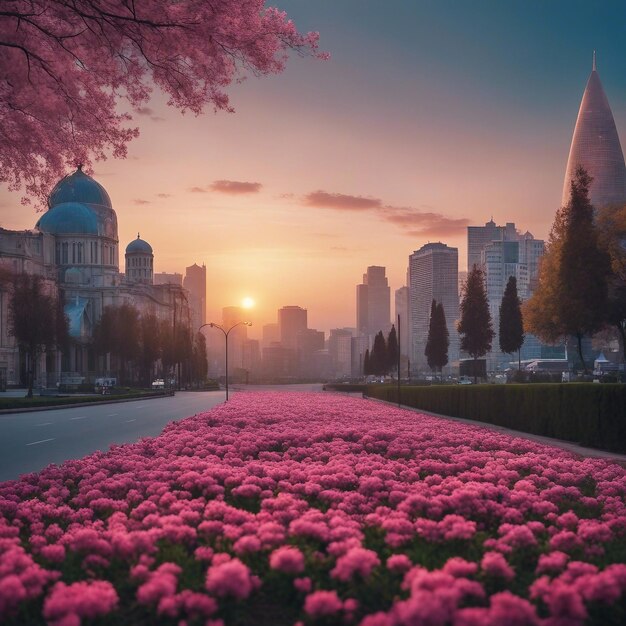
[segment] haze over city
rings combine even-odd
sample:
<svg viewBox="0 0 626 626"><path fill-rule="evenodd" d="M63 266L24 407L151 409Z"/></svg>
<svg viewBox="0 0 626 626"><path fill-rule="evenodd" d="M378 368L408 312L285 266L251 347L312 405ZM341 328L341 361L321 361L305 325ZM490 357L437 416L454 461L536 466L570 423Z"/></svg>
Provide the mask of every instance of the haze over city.
<svg viewBox="0 0 626 626"><path fill-rule="evenodd" d="M154 247L156 272L181 272L194 261L207 265L207 319L221 319L221 307L240 304L244 297L254 298L252 336L260 336L261 325L276 320L276 309L287 304L308 308L310 326L323 330L355 324L355 285L369 264L385 265L392 291L404 284L408 255L430 241L442 241L459 248L459 268L465 269L467 225L511 221L545 239L560 202L564 169L580 99L591 65L592 50L597 49L598 67L622 137L626 129L626 61L622 31L626 10L621 3L550 2L483 2L479 12L471 2L388 3L352 1L278 2L302 31L320 30L320 48L332 54L328 62L294 55L282 74L246 80L229 91L235 112L184 116L168 106L159 90L137 119L142 135L130 143L128 159L97 162L94 175L108 190L119 218L120 247L140 234ZM19 206L20 194L0 190L0 221L6 229L31 228L39 217L32 208Z"/></svg>

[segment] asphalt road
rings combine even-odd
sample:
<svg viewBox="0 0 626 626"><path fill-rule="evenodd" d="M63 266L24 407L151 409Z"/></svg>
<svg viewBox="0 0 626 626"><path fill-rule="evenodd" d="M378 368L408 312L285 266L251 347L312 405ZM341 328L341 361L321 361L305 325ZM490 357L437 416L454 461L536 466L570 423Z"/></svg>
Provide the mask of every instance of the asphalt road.
<svg viewBox="0 0 626 626"><path fill-rule="evenodd" d="M168 423L205 411L222 402L225 395L223 391L209 392L179 392L173 397L140 400L87 407L65 407L53 410L0 415L0 481L18 478L21 474L40 470L49 464L82 457L98 450L107 450L110 445L133 442L141 438L158 435Z"/></svg>

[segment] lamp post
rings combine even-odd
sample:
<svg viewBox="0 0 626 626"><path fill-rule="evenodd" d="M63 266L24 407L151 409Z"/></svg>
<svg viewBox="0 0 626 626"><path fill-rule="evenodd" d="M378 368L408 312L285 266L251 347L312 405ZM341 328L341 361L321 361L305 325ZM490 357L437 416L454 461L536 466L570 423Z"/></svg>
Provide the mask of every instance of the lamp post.
<svg viewBox="0 0 626 626"><path fill-rule="evenodd" d="M231 331L235 328L241 325L252 326L251 322L243 321L235 324L227 329L222 326L212 322L204 324L197 330L200 331L203 327L208 326L212 328L216 328L220 330L224 334L225 340L225 383L226 397L225 401L228 401L229 397L228 360L228 337Z"/></svg>

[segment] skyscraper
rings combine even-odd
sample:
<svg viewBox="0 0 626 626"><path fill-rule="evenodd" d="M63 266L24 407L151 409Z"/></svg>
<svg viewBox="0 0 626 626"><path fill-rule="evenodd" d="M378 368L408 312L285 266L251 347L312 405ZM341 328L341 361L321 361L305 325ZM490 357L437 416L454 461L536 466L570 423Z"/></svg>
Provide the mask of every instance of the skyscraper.
<svg viewBox="0 0 626 626"><path fill-rule="evenodd" d="M297 306L285 306L278 310L278 325L280 340L283 348L291 349L295 351L297 347L297 341L298 333L307 329L307 310Z"/></svg>
<svg viewBox="0 0 626 626"><path fill-rule="evenodd" d="M183 281L183 285L189 292L189 303L192 319L192 329L194 332L202 325L206 323L206 267L203 263L202 267L195 264L186 268L186 273Z"/></svg>
<svg viewBox="0 0 626 626"><path fill-rule="evenodd" d="M562 202L563 206L569 202L571 180L578 166L582 165L593 178L590 188L590 200L597 210L612 204L626 203L626 168L618 134L610 106L597 71L594 51L592 70L583 95L574 131L565 174Z"/></svg>
<svg viewBox="0 0 626 626"><path fill-rule="evenodd" d="M508 223L504 226L497 226L492 217L492 219L484 225L486 226L469 226L467 230L468 234L468 251L467 268L469 272L474 265L481 265L482 261L481 256L483 248L492 241L499 240L515 239L517 235L514 224Z"/></svg>
<svg viewBox="0 0 626 626"><path fill-rule="evenodd" d="M449 362L459 359L459 342L456 325L459 315L458 276L458 249L450 247L442 243L428 243L409 256L409 307L411 342L411 372L418 372L428 369L427 361L424 352L428 335L432 299L443 305L450 338L449 355Z"/></svg>
<svg viewBox="0 0 626 626"><path fill-rule="evenodd" d="M385 272L386 268L379 266L369 266L363 277L363 283L358 285L356 289L357 303L357 333L373 338L381 329L386 336L391 326L390 321L390 289Z"/></svg>
<svg viewBox="0 0 626 626"><path fill-rule="evenodd" d="M403 286L395 291L395 314L393 322L396 326L396 331L398 331L397 326L397 320L400 315L400 329L398 337L400 345L400 350L402 355L407 356L410 354L409 339L409 330L410 326L409 311L409 290L407 286Z"/></svg>

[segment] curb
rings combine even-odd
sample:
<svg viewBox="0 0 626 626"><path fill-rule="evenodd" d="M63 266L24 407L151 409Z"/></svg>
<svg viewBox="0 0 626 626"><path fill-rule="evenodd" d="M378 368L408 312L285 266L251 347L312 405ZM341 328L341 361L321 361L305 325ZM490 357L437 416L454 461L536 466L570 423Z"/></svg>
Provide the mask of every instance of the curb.
<svg viewBox="0 0 626 626"><path fill-rule="evenodd" d="M96 401L76 403L60 404L45 406L37 406L20 408L6 409L0 409L0 415L31 412L47 411L51 410L68 409L109 404L122 403L135 401L146 400L168 397L173 397L176 392L171 392L166 394L152 395L122 399Z"/></svg>

